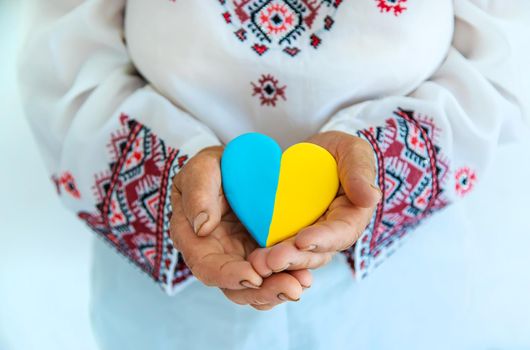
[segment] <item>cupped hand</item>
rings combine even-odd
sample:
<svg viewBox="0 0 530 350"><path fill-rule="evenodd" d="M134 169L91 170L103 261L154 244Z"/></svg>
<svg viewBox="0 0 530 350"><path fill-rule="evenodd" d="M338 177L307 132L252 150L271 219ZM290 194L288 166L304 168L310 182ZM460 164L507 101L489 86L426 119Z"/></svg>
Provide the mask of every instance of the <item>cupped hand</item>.
<svg viewBox="0 0 530 350"><path fill-rule="evenodd" d="M246 259L258 246L231 210L223 194L221 180L220 164L223 148L219 146L205 149L192 158L174 178L171 197L173 211L171 219L170 234L176 248L182 255L187 265L195 277L208 286L219 287L230 300L238 304L249 305L261 310L266 310L286 301L295 301L299 299L304 287L310 286L312 280L311 273L305 269L271 275L260 275Z"/></svg>
<svg viewBox="0 0 530 350"><path fill-rule="evenodd" d="M328 263L336 253L350 248L357 240L370 222L376 207L382 196L381 190L374 184L376 177L376 170L374 152L369 143L362 139L342 132L334 131L318 134L307 140L328 150L335 158L337 162L340 182L341 186L337 195L326 212L315 224L303 229L295 236L269 248L260 248L251 253L249 259L258 273L262 276L286 270L313 269L320 267Z"/></svg>

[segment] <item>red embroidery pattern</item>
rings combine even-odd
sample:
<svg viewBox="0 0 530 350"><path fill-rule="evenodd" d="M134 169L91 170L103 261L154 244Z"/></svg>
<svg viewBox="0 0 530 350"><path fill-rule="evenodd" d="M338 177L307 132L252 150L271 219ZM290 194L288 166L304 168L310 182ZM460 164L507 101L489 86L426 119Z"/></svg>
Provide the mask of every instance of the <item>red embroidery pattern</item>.
<svg viewBox="0 0 530 350"><path fill-rule="evenodd" d="M457 170L455 174L455 190L458 195L462 197L472 191L476 183L477 177L474 171L467 167L464 167Z"/></svg>
<svg viewBox="0 0 530 350"><path fill-rule="evenodd" d="M63 190L71 196L76 199L81 199L81 194L79 191L74 178L70 172L65 172L59 176L53 175L51 180L55 183L58 195L61 195Z"/></svg>
<svg viewBox="0 0 530 350"><path fill-rule="evenodd" d="M395 16L399 16L408 8L404 6L406 5L407 0L374 0L379 4L377 5L381 12L387 12L385 13L393 12Z"/></svg>
<svg viewBox="0 0 530 350"><path fill-rule="evenodd" d="M121 119L123 128L112 134L109 146L111 157L110 170L96 176L94 191L99 204L95 213L82 212L78 214L92 229L98 233L120 252L127 257L167 290L171 290L176 285L188 278L191 274L178 252L174 249L169 235L170 197L171 178L184 164L188 157L177 150L166 147L164 143L147 128L122 114Z"/></svg>
<svg viewBox="0 0 530 350"><path fill-rule="evenodd" d="M377 156L378 166L378 180L380 188L383 189L383 198L370 225L353 248L346 252L348 260L353 267L354 259L360 259L357 265L361 276L366 275L371 264L376 266L378 260L392 253L398 241L406 235L408 231L433 212L446 206L448 202L443 195L443 188L448 178L449 169L447 160L435 144L438 131L432 120L412 112L398 109L394 116L388 119L385 126L360 131L359 136L367 140L372 146Z"/></svg>
<svg viewBox="0 0 530 350"><path fill-rule="evenodd" d="M333 18L343 0L218 0L224 8L222 15L226 23L231 25L234 29L234 33L241 42L250 42L253 50L259 55L263 55L271 49L278 49L293 57L299 54L304 46L303 41L314 48L318 48L322 41L321 36L332 28L334 22Z"/></svg>
<svg viewBox="0 0 530 350"><path fill-rule="evenodd" d="M259 96L262 106L276 106L278 98L283 98L281 99L286 100L285 92L286 86L280 86L278 80L271 75L262 75L258 82L259 83L251 83L253 88L253 96Z"/></svg>

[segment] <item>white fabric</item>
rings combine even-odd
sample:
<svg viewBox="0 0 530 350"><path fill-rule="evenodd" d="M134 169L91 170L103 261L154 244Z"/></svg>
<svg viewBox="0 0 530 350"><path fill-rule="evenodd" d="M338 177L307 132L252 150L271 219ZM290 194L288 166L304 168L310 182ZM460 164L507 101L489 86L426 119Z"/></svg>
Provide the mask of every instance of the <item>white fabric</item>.
<svg viewBox="0 0 530 350"><path fill-rule="evenodd" d="M131 58L145 78L178 105L183 106L202 122L208 125L224 143L244 132L257 131L271 136L284 146L299 142L312 135L340 108L353 103L388 95L406 95L435 71L446 55L453 34L453 11L451 1L419 2L400 19L380 13L373 1L343 1L334 17L335 22L329 33L322 34L323 44L317 49L306 49L293 58L280 51L271 51L259 57L250 47L250 42L242 43L234 37L234 28L226 24L221 15L225 8L207 1L182 0L173 2L169 1L129 0L127 4L126 35ZM286 101L279 100L275 108L261 107L252 94L251 82L256 82L262 74L272 74L285 89ZM157 37L156 51L146 47L146 43L151 42ZM150 13L153 23L145 23L145 13Z"/></svg>

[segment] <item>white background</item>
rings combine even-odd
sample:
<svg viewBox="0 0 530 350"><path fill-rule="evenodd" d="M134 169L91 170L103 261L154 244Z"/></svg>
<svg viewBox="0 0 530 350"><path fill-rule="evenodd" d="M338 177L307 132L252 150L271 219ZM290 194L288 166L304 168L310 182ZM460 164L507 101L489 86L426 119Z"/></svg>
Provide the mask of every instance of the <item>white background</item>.
<svg viewBox="0 0 530 350"><path fill-rule="evenodd" d="M76 217L63 209L56 197L55 190L46 172L28 126L23 116L17 94L15 65L16 51L20 39L18 33L21 23L17 16L19 8L17 0L7 2L0 0L0 350L74 350L96 349L89 325L88 303L89 297L89 262L92 237Z"/></svg>
<svg viewBox="0 0 530 350"><path fill-rule="evenodd" d="M400 337L410 337L412 324L407 322L408 315L433 323L429 329L442 331L449 337L462 337L467 331L448 324L436 324L436 302L440 308L467 306L465 313L469 324L485 331L483 347L518 348L530 349L530 271L530 154L530 142L501 149L492 171L483 179L476 192L463 202L448 209L429 222L388 262L378 269L377 273L365 286L377 284L389 290L386 295L380 291L381 301L381 324L388 338L398 345ZM75 217L60 206L22 113L17 94L14 63L19 38L16 30L19 24L15 2L0 1L0 298L0 350L72 350L96 349L89 322L89 281L91 237L87 230ZM448 290L447 284L465 284L465 288L455 288L455 294L436 294L436 290ZM418 280L425 281L425 292L418 291ZM417 305L414 309L400 309L400 305ZM412 336L419 338L430 336L419 332ZM461 218L458 225L450 219L455 217Z"/></svg>

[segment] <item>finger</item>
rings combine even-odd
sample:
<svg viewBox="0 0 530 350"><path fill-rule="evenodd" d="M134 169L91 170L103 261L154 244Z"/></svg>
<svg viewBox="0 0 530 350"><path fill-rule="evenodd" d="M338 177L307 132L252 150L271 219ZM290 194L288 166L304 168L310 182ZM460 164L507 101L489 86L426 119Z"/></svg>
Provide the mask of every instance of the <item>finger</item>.
<svg viewBox="0 0 530 350"><path fill-rule="evenodd" d="M247 258L254 268L263 278L267 278L274 272L288 271L293 272L300 269L300 273L294 273L293 276L300 277L299 281L303 287L308 288L312 279L311 274L307 269L315 269L327 264L331 259L334 253L317 253L300 251L295 244L295 239L291 238L276 245L270 248L260 248L253 251Z"/></svg>
<svg viewBox="0 0 530 350"><path fill-rule="evenodd" d="M302 288L306 289L311 287L313 282L313 277L311 272L307 269L299 269L301 270L286 271L291 275L296 278L302 287Z"/></svg>
<svg viewBox="0 0 530 350"><path fill-rule="evenodd" d="M321 146L328 150L334 157L337 161L340 181L343 188L351 202L357 206L366 207L372 207L376 205L382 196L381 191L374 184L376 177L375 154L369 143L358 137L338 131L332 131L314 135L309 141Z"/></svg>
<svg viewBox="0 0 530 350"><path fill-rule="evenodd" d="M175 176L174 184L177 191L181 193L182 204L184 213L193 228L194 232L201 236L208 235L219 223L223 214L227 211L228 206L222 192L220 165L220 161L222 153L222 148L216 147L210 149L206 149L190 160L181 172Z"/></svg>
<svg viewBox="0 0 530 350"><path fill-rule="evenodd" d="M265 278L269 277L273 272L271 268L267 264L267 255L269 254L270 248L258 248L253 251L246 259L251 263L253 267L259 275Z"/></svg>
<svg viewBox="0 0 530 350"><path fill-rule="evenodd" d="M331 259L333 255L332 253L317 253L309 251L303 251L299 250L295 243L295 238L293 237L270 248L266 261L267 265L272 271L277 272L287 270L316 269L328 263Z"/></svg>
<svg viewBox="0 0 530 350"><path fill-rule="evenodd" d="M223 254L211 254L201 259L197 264L190 266L190 269L195 277L208 286L214 286L222 288L228 288L233 290L248 289L258 289L262 284L263 280L255 271L250 263L244 260L240 256Z"/></svg>
<svg viewBox="0 0 530 350"><path fill-rule="evenodd" d="M274 308L274 306L269 304L265 304L267 305L250 305L250 306L259 311L268 311Z"/></svg>
<svg viewBox="0 0 530 350"><path fill-rule="evenodd" d="M298 280L304 290L305 289L310 288L312 284L313 280L312 274L309 270L305 269L306 270L296 270L287 272ZM250 306L259 311L268 311L274 308L278 304L274 305L270 304L251 304Z"/></svg>
<svg viewBox="0 0 530 350"><path fill-rule="evenodd" d="M375 185L376 173L376 167L375 154L369 143L358 137L354 137L353 139L343 140L337 145L337 157L340 182L348 198L352 204L365 208L375 207L380 200L382 196L381 190Z"/></svg>
<svg viewBox="0 0 530 350"><path fill-rule="evenodd" d="M279 273L265 279L260 289L251 289L237 290L223 289L223 293L233 302L240 305L267 305L274 306L287 301L297 301L300 299L303 289L297 279L291 275L286 273Z"/></svg>
<svg viewBox="0 0 530 350"><path fill-rule="evenodd" d="M233 254L225 254L223 249L217 240L212 237L198 237L193 231L187 219L184 215L181 206L178 205L174 207L170 225L170 234L176 248L182 255L187 265L190 269L195 277L208 286L217 286L222 288L241 289L251 287L259 287L263 281L261 277L252 267L250 263L244 260L242 256Z"/></svg>
<svg viewBox="0 0 530 350"><path fill-rule="evenodd" d="M301 230L295 238L295 243L297 248L303 251L312 252L333 252L346 250L353 245L364 231L370 222L374 212L374 208L363 208L352 205L346 197L342 196L337 198L332 204L325 220L320 221L313 225Z"/></svg>
<svg viewBox="0 0 530 350"><path fill-rule="evenodd" d="M170 219L170 228L169 232L174 246L177 250L182 251L183 249L182 238L185 238L191 228L190 224L183 212L182 205L182 197L179 191L176 190L171 192L172 211Z"/></svg>

